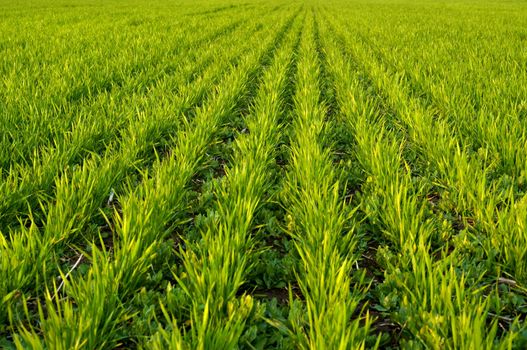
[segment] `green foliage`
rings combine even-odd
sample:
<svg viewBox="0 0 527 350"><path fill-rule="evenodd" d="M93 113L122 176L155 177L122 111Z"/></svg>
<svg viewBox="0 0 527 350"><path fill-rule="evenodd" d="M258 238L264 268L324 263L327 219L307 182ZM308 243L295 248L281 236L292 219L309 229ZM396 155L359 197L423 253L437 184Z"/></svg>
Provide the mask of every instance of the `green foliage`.
<svg viewBox="0 0 527 350"><path fill-rule="evenodd" d="M471 1L411 2L405 0L268 2L215 0L206 2L82 1L0 2L0 347L8 349L101 349L124 348L159 349L522 349L527 347L527 60L527 7L520 1L497 3Z"/></svg>

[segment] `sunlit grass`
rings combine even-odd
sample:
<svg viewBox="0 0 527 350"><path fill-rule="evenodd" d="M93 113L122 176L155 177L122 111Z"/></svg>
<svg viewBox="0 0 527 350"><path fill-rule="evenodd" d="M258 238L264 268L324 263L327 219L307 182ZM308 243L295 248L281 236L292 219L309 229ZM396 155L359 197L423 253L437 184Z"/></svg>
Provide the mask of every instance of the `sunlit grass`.
<svg viewBox="0 0 527 350"><path fill-rule="evenodd" d="M39 2L0 3L0 348L65 349L137 348L160 349L350 349L389 348L434 349L522 349L527 347L527 78L526 71L527 7L519 1L500 3L464 1L430 2L382 1L232 2L216 0L205 2L92 2L48 0Z"/></svg>

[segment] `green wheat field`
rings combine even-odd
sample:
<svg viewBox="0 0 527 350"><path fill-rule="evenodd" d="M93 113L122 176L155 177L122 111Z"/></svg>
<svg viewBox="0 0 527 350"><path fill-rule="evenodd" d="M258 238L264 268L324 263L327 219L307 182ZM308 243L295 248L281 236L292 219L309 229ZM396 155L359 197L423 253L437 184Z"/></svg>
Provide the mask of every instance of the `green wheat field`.
<svg viewBox="0 0 527 350"><path fill-rule="evenodd" d="M527 1L471 0L195 0L0 0L0 349L316 349L527 349Z"/></svg>

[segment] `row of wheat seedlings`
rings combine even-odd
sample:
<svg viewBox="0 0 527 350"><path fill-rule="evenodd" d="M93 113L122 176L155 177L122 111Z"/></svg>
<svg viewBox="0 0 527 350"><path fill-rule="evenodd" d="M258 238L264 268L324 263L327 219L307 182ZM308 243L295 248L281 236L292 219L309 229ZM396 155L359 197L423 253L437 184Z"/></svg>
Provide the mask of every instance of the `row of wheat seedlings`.
<svg viewBox="0 0 527 350"><path fill-rule="evenodd" d="M247 133L238 135L234 147L234 153L217 192L212 215L216 217L209 226L201 232L201 239L194 244L188 243L181 250L183 266L177 275L178 283L187 296L190 307L189 321L191 329L185 336L172 334L180 332L177 318L172 316L172 330L160 332L148 346L158 349L184 347L200 349L221 348L235 348L239 343L245 329L247 320L255 311L256 307L250 294L237 297L238 291L245 281L254 263L255 255L254 240L250 233L255 229L254 218L271 185L272 167L277 145L281 137L280 126L278 122L282 108L282 99L292 58L292 49L301 28L301 20L297 19L273 58L272 64L264 72L253 107L245 121ZM188 323L180 319L179 324Z"/></svg>
<svg viewBox="0 0 527 350"><path fill-rule="evenodd" d="M356 288L350 276L357 257L355 249L358 240L351 219L354 210L347 205L342 194L344 185L339 182L331 158L331 150L323 146L327 143L323 138L325 126L325 107L321 97L320 84L321 84L319 56L315 42L315 13L311 12L302 36L299 52L294 100L294 119L292 123L290 161L284 182L283 199L288 218L287 231L293 239L299 258L296 274L296 280L305 302L303 310L298 310L298 301L292 302L289 326L291 336L298 348L334 349L363 348L370 323L368 315L357 317L359 303L364 292L361 288Z"/></svg>

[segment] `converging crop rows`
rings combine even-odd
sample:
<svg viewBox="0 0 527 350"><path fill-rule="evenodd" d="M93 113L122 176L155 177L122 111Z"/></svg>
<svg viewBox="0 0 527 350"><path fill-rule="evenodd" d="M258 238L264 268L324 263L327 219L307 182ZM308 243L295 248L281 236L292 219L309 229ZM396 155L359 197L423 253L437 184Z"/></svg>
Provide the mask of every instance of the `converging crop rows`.
<svg viewBox="0 0 527 350"><path fill-rule="evenodd" d="M361 0L240 2L233 0L147 2L143 1L47 0L12 2L0 0L0 349L523 349L527 347L527 4L520 2Z"/></svg>

